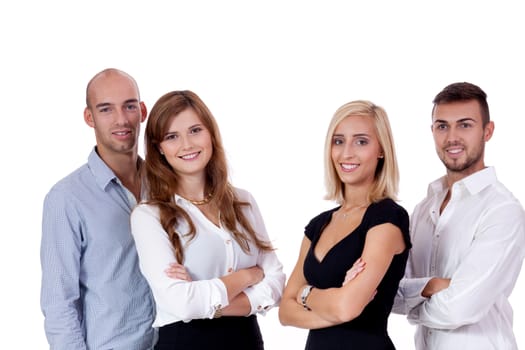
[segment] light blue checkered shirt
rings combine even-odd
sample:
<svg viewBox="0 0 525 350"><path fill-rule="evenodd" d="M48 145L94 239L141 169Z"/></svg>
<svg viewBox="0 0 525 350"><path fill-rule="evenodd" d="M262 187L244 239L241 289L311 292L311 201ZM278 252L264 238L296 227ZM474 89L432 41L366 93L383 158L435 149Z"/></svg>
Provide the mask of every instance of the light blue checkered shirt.
<svg viewBox="0 0 525 350"><path fill-rule="evenodd" d="M154 330L151 325L154 317L154 304L149 287L140 272L137 255L130 229L129 219L131 210L136 203L134 196L125 188L107 165L103 162L94 149L91 153L87 163L57 183L44 199L41 251L42 278L41 305L45 318L45 330L50 347L55 350L100 349L144 350L153 348Z"/></svg>

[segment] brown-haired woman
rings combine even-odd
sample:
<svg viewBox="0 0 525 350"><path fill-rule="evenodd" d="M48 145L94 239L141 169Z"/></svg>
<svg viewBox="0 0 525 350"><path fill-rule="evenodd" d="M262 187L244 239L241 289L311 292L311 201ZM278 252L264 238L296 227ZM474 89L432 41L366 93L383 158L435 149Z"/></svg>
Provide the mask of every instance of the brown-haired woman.
<svg viewBox="0 0 525 350"><path fill-rule="evenodd" d="M217 124L212 114L200 98L192 91L173 91L162 96L151 109L145 132L145 159L143 170L146 200L135 208L131 217L132 232L138 251L141 271L149 282L156 304L155 327L159 327L159 340L155 349L263 349L263 342L256 317L258 313L263 314L279 303L285 280L282 266L271 245L258 206L249 192L234 187L229 183L226 158Z"/></svg>

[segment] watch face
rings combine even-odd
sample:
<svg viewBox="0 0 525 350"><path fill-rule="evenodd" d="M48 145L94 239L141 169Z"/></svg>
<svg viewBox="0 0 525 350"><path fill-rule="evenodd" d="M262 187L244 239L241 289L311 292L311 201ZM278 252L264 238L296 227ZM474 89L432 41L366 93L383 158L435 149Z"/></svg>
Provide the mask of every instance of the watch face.
<svg viewBox="0 0 525 350"><path fill-rule="evenodd" d="M314 286L309 285L302 289L301 298L302 304L305 310L306 310L310 311L311 309L307 306L306 301L306 300L310 293L313 287Z"/></svg>
<svg viewBox="0 0 525 350"><path fill-rule="evenodd" d="M309 294L312 287L313 286L307 286L303 289L302 294L302 298L305 299L308 295Z"/></svg>

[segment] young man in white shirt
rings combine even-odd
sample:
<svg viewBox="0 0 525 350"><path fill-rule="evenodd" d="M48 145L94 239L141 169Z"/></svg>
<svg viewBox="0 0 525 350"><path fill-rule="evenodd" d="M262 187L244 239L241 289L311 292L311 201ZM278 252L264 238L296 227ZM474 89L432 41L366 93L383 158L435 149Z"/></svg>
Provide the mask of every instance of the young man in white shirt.
<svg viewBox="0 0 525 350"><path fill-rule="evenodd" d="M518 349L512 329L513 311L508 300L519 274L525 254L525 214L518 200L497 180L494 168L484 165L484 145L493 136L494 124L490 119L486 95L479 87L469 83L455 83L446 87L435 97L432 113L432 130L437 154L447 169L446 175L429 185L427 197L417 205L411 217L410 230L413 245L404 278L401 282L393 311L407 315L409 322L417 326L415 341L417 350L453 350Z"/></svg>

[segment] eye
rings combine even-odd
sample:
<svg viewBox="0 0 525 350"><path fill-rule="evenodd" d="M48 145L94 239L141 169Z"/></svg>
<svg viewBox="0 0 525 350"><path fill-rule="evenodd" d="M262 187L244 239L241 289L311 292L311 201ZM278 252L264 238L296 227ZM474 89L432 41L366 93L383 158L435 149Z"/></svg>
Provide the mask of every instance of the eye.
<svg viewBox="0 0 525 350"><path fill-rule="evenodd" d="M360 138L355 141L355 144L360 146L364 146L369 144L369 140L364 138Z"/></svg>
<svg viewBox="0 0 525 350"><path fill-rule="evenodd" d="M192 134L196 134L202 131L203 129L202 127L198 126L191 128L189 133Z"/></svg>
<svg viewBox="0 0 525 350"><path fill-rule="evenodd" d="M108 106L106 107L102 107L98 109L99 113L109 113L112 109Z"/></svg>
<svg viewBox="0 0 525 350"><path fill-rule="evenodd" d="M471 128L472 126L472 124L467 122L462 122L464 123L460 123L459 126L461 128Z"/></svg>
<svg viewBox="0 0 525 350"><path fill-rule="evenodd" d="M435 125L435 128L438 130L446 130L448 129L448 125L444 123L439 123Z"/></svg>
<svg viewBox="0 0 525 350"><path fill-rule="evenodd" d="M172 140L174 140L178 138L178 135L174 133L169 133L164 136L163 141Z"/></svg>
<svg viewBox="0 0 525 350"><path fill-rule="evenodd" d="M333 144L336 145L342 145L344 142L345 141L341 138L337 137L333 139Z"/></svg>
<svg viewBox="0 0 525 350"><path fill-rule="evenodd" d="M126 105L125 108L130 111L133 111L138 109L138 105L135 103L130 103Z"/></svg>

